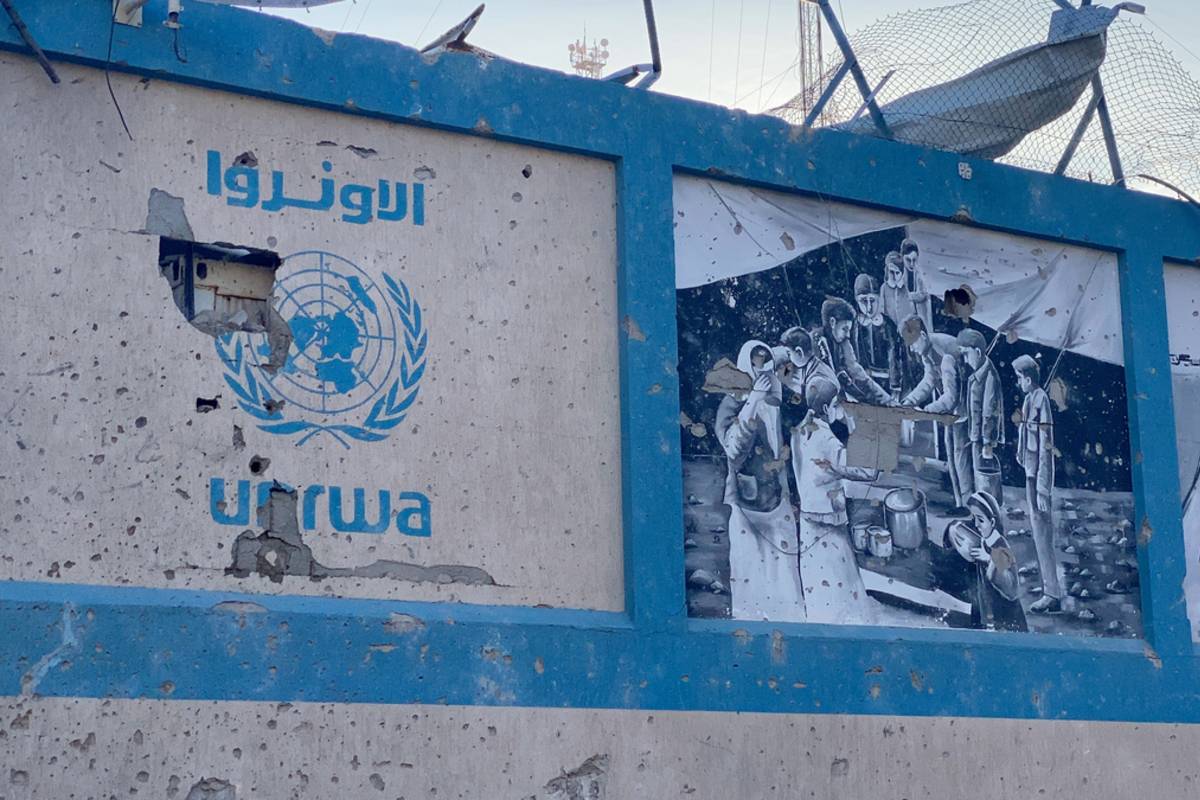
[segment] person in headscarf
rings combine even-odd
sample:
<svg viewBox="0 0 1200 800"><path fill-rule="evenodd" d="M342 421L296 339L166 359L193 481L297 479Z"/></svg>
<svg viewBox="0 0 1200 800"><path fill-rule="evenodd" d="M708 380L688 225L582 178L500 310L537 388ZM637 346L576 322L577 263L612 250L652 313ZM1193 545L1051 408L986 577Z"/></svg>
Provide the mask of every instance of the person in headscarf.
<svg viewBox="0 0 1200 800"><path fill-rule="evenodd" d="M798 539L785 471L789 454L783 436L780 414L782 390L770 348L759 340L749 340L741 347L736 367L750 378L750 390L724 396L719 406L714 429L728 460L724 502L730 507L729 532L730 589L733 618L784 621L805 621L805 609L798 565Z"/></svg>
<svg viewBox="0 0 1200 800"><path fill-rule="evenodd" d="M859 361L873 380L888 390L891 395L898 398L901 387L901 374L904 349L896 326L882 311L877 282L873 276L863 273L857 276L854 283L854 292L857 310L853 331L854 348Z"/></svg>
<svg viewBox="0 0 1200 800"><path fill-rule="evenodd" d="M945 530L942 548L934 548L933 569L940 589L971 605L971 625L975 628L1021 631L1027 631L1026 617L1019 599L1020 583L1015 556L1006 538L1002 535L1000 506L995 498L986 491L972 493L966 502L972 520L957 520L950 523Z"/></svg>

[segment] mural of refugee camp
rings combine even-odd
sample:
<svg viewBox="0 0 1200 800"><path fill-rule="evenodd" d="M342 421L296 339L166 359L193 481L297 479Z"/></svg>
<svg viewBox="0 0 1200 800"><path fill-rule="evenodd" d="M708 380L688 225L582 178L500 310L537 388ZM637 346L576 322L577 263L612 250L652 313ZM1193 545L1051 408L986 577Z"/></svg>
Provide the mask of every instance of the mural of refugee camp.
<svg viewBox="0 0 1200 800"><path fill-rule="evenodd" d="M1167 263L1164 268L1175 425L1183 519L1183 529L1186 560L1185 594L1193 641L1200 641L1200 494L1197 490L1200 479L1200 345L1200 271L1196 267Z"/></svg>
<svg viewBox="0 0 1200 800"><path fill-rule="evenodd" d="M687 593L690 616L795 622L1042 632L1088 636L1139 637L1141 630L1117 263L1111 253L840 203L681 176L675 182L676 273Z"/></svg>

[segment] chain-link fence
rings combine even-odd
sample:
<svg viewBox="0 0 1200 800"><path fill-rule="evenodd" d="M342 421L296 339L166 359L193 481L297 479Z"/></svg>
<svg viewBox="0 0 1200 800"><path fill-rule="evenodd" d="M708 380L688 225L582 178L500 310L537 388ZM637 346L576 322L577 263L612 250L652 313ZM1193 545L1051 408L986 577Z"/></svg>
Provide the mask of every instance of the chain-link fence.
<svg viewBox="0 0 1200 800"><path fill-rule="evenodd" d="M1146 18L1120 16L1108 27L1106 54L1103 35L1052 47L1036 47L1047 41L1053 13L1060 7L1051 0L972 0L954 5L905 12L885 18L851 35L851 44L871 87L880 87L876 96L890 124L899 129L910 125L902 139L969 152L984 128L1014 132L1022 140L996 160L1042 171L1054 171L1092 100L1091 69L1103 60L1099 71L1128 185L1163 192L1162 186L1139 176L1150 175L1200 198L1200 85L1151 32ZM846 77L815 124L877 134L854 82ZM1104 182L1113 180L1099 116L1094 115L1066 171L1069 176ZM820 82L771 112L799 125L806 111L843 64L836 50ZM972 151L990 158L984 146ZM913 131L923 124L928 135Z"/></svg>

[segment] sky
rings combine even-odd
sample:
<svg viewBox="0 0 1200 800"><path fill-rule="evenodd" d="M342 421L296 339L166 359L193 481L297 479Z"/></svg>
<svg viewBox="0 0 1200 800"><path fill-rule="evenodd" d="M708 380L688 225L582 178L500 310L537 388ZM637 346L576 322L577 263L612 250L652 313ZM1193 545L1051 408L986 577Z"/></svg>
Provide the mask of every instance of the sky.
<svg viewBox="0 0 1200 800"><path fill-rule="evenodd" d="M664 68L655 90L756 112L779 105L796 93L799 84L794 65L796 57L797 0L656 0L655 6ZM589 44L604 37L609 41L608 71L650 60L642 3L635 0L486 0L486 10L468 41L510 59L552 69L570 71L568 44L586 36ZM358 33L412 45L424 45L466 17L480 0L345 0L315 9L269 11L325 30ZM1146 26L1193 76L1200 77L1200 0L1141 0L1147 7ZM833 0L844 28L851 33L884 16L911 9L947 5L947 0Z"/></svg>

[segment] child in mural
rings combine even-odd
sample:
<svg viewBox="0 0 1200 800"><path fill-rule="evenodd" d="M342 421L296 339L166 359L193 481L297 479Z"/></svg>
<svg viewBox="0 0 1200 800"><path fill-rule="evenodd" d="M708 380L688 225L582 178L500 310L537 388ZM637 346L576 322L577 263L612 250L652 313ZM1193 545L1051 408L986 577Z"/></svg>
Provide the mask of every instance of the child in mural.
<svg viewBox="0 0 1200 800"><path fill-rule="evenodd" d="M1019 599L1019 579L1016 560L1007 540L1001 533L1001 515L999 503L991 494L979 490L966 500L972 521L958 520L948 525L944 534L943 548L933 550L934 568L941 589L971 605L971 627L1014 631L1027 631L1026 618Z"/></svg>
<svg viewBox="0 0 1200 800"><path fill-rule="evenodd" d="M792 435L792 462L799 499L800 560L799 567L808 621L835 624L900 625L912 627L938 626L937 622L919 614L884 605L867 594L850 540L844 481L874 482L881 474L876 470L847 466L845 447L830 426L846 417L837 383L818 377L807 386L806 399L809 410L804 422L794 428Z"/></svg>
<svg viewBox="0 0 1200 800"><path fill-rule="evenodd" d="M916 313L922 320L928 330L933 330L932 315L932 300L926 288L919 262L919 247L915 240L906 237L902 242L900 251L904 266L905 273L904 278L906 288L916 309Z"/></svg>
<svg viewBox="0 0 1200 800"><path fill-rule="evenodd" d="M859 360L855 350L852 336L856 314L854 310L846 301L839 298L829 298L824 301L821 309L822 327L818 337L818 351L837 376L842 388L850 399L877 405L887 405L891 396L868 373Z"/></svg>
<svg viewBox="0 0 1200 800"><path fill-rule="evenodd" d="M918 313L918 309L911 297L905 284L904 261L899 251L889 251L884 260L884 284L880 291L881 310L894 324L898 330L908 317Z"/></svg>
<svg viewBox="0 0 1200 800"><path fill-rule="evenodd" d="M976 489L986 490L998 499L1002 492L998 459L994 455L995 446L1004 444L1003 393L998 370L986 353L987 347L986 339L979 331L967 328L958 333L956 341L968 371L967 383L969 440L971 444L972 467Z"/></svg>
<svg viewBox="0 0 1200 800"><path fill-rule="evenodd" d="M788 458L780 415L782 390L769 346L755 339L742 345L736 367L751 378L752 388L742 395L727 394L720 403L714 429L727 457L725 501L731 509L729 521L729 555L732 610L734 618L803 621L805 617L798 562L797 524L793 516L785 470Z"/></svg>
<svg viewBox="0 0 1200 800"><path fill-rule="evenodd" d="M1053 417L1049 396L1040 384L1040 368L1036 361L1027 354L1013 360L1012 366L1016 374L1019 387L1025 396L1017 423L1018 435L1016 456L1026 475L1026 491L1032 530L1044 595L1031 605L1030 610L1038 614L1062 611L1062 592L1053 540L1053 522L1051 516L1054 473Z"/></svg>
<svg viewBox="0 0 1200 800"><path fill-rule="evenodd" d="M800 507L799 520L801 556L800 569L809 622L870 624L869 604L875 602L867 596L849 539L844 480L875 481L880 473L876 471L846 466L845 446L831 431L830 424L844 417L838 385L820 377L807 385L806 400L809 410L804 422L792 430L792 459Z"/></svg>
<svg viewBox="0 0 1200 800"><path fill-rule="evenodd" d="M802 406L800 414L807 410L806 401L807 388L817 378L825 379L837 385L837 378L831 367L814 354L814 343L809 332L799 325L785 331L780 337L780 345L772 350L779 378L782 384L789 389L793 397Z"/></svg>
<svg viewBox="0 0 1200 800"><path fill-rule="evenodd" d="M953 516L966 516L965 500L974 490L974 469L970 437L968 379L966 364L961 357L956 338L947 334L929 332L922 317L913 315L906 320L902 329L902 335L910 350L922 363L924 375L920 383L901 400L901 404L931 412L957 415L958 421L943 427L947 466L956 507L949 512Z"/></svg>
<svg viewBox="0 0 1200 800"><path fill-rule="evenodd" d="M853 337L856 354L860 362L874 381L887 389L891 396L898 396L901 386L902 354L903 350L896 325L883 313L877 283L874 277L864 273L857 276L854 283L854 293L858 311L855 321Z"/></svg>

